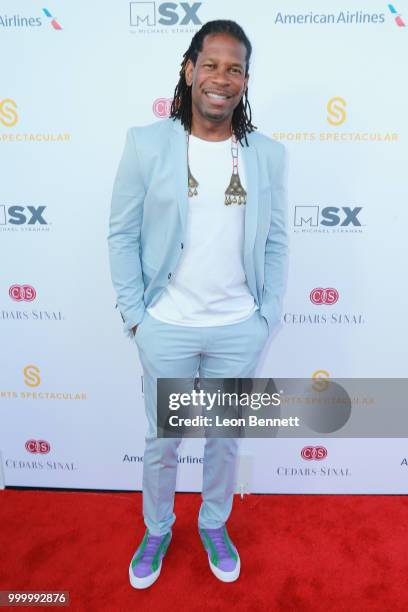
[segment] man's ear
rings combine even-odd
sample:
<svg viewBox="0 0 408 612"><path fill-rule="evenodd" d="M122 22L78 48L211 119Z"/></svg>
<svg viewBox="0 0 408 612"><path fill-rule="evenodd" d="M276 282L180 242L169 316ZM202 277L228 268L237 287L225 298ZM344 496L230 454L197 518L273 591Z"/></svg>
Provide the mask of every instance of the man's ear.
<svg viewBox="0 0 408 612"><path fill-rule="evenodd" d="M191 59L188 59L185 67L184 74L187 85L190 86L192 85L193 75L193 69L194 67L192 62Z"/></svg>

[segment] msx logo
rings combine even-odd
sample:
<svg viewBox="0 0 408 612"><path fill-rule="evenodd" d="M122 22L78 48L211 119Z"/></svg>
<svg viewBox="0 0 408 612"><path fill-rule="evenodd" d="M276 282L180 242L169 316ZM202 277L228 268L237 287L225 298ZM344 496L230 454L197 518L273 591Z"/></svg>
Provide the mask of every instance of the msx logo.
<svg viewBox="0 0 408 612"><path fill-rule="evenodd" d="M47 225L47 221L44 219L43 214L47 206L40 206L36 207L32 206L10 206L0 205L0 225L4 225L8 224L15 225L21 225L25 224L32 225L38 224Z"/></svg>
<svg viewBox="0 0 408 612"><path fill-rule="evenodd" d="M162 26L183 25L188 25L191 23L197 25L201 25L202 23L197 15L197 12L202 3L197 1L191 5L186 2L175 3L171 2L165 2L158 4L155 2L146 1L148 2L130 2L130 25L138 27L141 26L156 26L158 22Z"/></svg>
<svg viewBox="0 0 408 612"><path fill-rule="evenodd" d="M316 227L322 225L327 227L342 226L342 227L351 225L356 226L361 226L358 216L363 207L344 207L340 208L332 206L322 208L318 206L296 206L294 222L295 227L300 227L306 225L312 227Z"/></svg>

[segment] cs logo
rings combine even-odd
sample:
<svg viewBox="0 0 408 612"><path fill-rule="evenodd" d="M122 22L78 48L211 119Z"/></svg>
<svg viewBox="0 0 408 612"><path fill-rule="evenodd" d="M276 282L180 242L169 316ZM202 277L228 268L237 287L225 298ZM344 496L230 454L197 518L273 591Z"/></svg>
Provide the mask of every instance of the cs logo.
<svg viewBox="0 0 408 612"><path fill-rule="evenodd" d="M28 452L35 454L46 454L50 452L51 448L49 442L48 442L44 440L29 440L25 443L25 447Z"/></svg>
<svg viewBox="0 0 408 612"><path fill-rule="evenodd" d="M327 448L322 446L307 446L302 449L301 453L301 457L305 460L322 460L326 458L328 453Z"/></svg>
<svg viewBox="0 0 408 612"><path fill-rule="evenodd" d="M36 387L40 385L41 381L40 374L39 376L40 371L38 367L30 364L25 367L23 371L24 375L24 382L27 386L32 387Z"/></svg>
<svg viewBox="0 0 408 612"><path fill-rule="evenodd" d="M310 293L310 299L313 304L318 305L326 304L327 305L331 305L337 302L339 298L339 292L334 288L314 288Z"/></svg>
<svg viewBox="0 0 408 612"><path fill-rule="evenodd" d="M313 389L318 392L323 391L327 389L329 385L329 379L330 375L327 371L323 370L317 370L312 374L312 378L315 382L311 385Z"/></svg>
<svg viewBox="0 0 408 612"><path fill-rule="evenodd" d="M14 284L9 289L9 295L13 300L18 301L23 301L30 302L34 300L36 296L36 291L33 286L27 285L22 285Z"/></svg>
<svg viewBox="0 0 408 612"><path fill-rule="evenodd" d="M160 118L164 118L169 117L172 103L173 99L163 98L159 98L154 101L153 106L153 111L156 116Z"/></svg>
<svg viewBox="0 0 408 612"><path fill-rule="evenodd" d="M328 116L326 118L329 123L334 126L338 126L344 123L346 119L346 115L345 108L347 104L343 98L339 97L335 97L330 99L327 105Z"/></svg>
<svg viewBox="0 0 408 612"><path fill-rule="evenodd" d="M197 12L202 3L197 1L191 5L186 2L177 3L171 2L164 2L156 6L155 2L146 1L148 2L130 2L130 25L138 27L141 25L146 26L156 26L158 22L162 26L183 25L188 25L191 23L197 25L203 24L198 17ZM182 14L180 17L177 11L178 7L181 7Z"/></svg>
<svg viewBox="0 0 408 612"><path fill-rule="evenodd" d="M0 100L0 123L6 127L13 127L18 121L18 115L16 110L17 106L15 101L11 99L5 98L7 99Z"/></svg>

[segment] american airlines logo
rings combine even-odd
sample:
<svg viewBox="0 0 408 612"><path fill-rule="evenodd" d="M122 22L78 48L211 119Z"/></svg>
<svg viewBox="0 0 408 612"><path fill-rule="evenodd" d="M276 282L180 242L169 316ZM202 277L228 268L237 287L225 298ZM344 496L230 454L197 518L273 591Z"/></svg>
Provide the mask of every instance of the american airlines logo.
<svg viewBox="0 0 408 612"><path fill-rule="evenodd" d="M388 4L389 11L390 11L393 17L395 22L398 27L405 27L406 25L405 23L395 6L391 4Z"/></svg>

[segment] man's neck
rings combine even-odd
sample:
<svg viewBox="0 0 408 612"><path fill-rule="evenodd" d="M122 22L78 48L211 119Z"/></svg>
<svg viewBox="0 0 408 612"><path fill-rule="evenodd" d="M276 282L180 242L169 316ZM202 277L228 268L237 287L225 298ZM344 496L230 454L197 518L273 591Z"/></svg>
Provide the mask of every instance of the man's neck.
<svg viewBox="0 0 408 612"><path fill-rule="evenodd" d="M211 141L218 141L227 140L231 135L231 119L228 119L220 124L203 118L198 121L195 119L193 114L192 123L191 134L196 137Z"/></svg>

